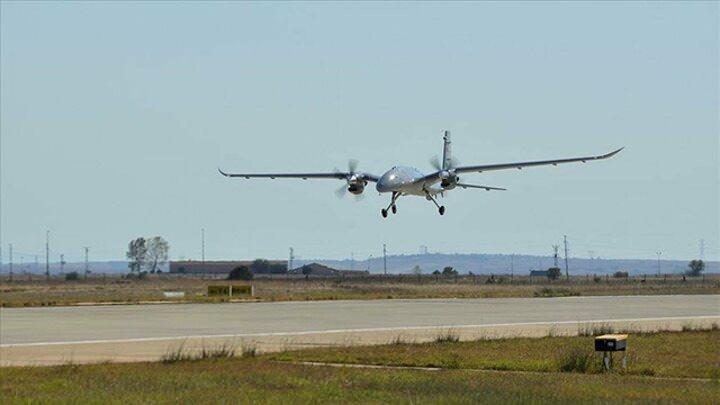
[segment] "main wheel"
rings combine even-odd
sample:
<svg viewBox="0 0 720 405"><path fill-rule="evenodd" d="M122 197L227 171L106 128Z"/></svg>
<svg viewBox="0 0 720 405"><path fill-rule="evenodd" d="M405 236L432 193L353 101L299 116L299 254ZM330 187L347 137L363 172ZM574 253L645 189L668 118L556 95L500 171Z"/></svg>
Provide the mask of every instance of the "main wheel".
<svg viewBox="0 0 720 405"><path fill-rule="evenodd" d="M392 213L395 214L397 213L397 209L396 205L394 205L390 208L392 209Z"/></svg>
<svg viewBox="0 0 720 405"><path fill-rule="evenodd" d="M439 209L439 211L440 215L444 215L445 211L445 207L444 206L440 206Z"/></svg>
<svg viewBox="0 0 720 405"><path fill-rule="evenodd" d="M388 213L386 209L382 209L381 212L383 218L387 218Z"/></svg>

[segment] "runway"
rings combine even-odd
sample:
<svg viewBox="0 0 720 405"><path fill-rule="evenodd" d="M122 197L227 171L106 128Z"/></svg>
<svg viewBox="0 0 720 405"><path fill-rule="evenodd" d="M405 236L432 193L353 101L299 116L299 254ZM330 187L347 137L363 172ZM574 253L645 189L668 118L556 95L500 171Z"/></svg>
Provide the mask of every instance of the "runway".
<svg viewBox="0 0 720 405"><path fill-rule="evenodd" d="M386 343L398 337L415 341L430 340L444 331L451 330L463 339L505 336L535 336L547 334L550 329L557 333L575 334L582 325L602 323L638 329L678 328L689 323L699 325L720 321L720 295L677 295L673 296L633 296L542 298L333 301L219 304L184 304L25 308L5 308L0 310L0 365L55 364L66 362L127 361L155 360L180 343L190 348L228 343L238 346L253 345L264 351L321 345Z"/></svg>

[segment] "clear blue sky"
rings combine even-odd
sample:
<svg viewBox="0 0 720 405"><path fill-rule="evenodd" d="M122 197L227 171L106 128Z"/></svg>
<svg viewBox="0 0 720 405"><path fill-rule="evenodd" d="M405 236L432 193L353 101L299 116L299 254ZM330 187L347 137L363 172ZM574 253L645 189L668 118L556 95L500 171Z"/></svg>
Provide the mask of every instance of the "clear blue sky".
<svg viewBox="0 0 720 405"><path fill-rule="evenodd" d="M718 117L718 3L385 3L1 2L1 67L2 246L13 243L17 252L42 253L46 228L51 230L53 259L63 252L70 261L82 259L82 246L91 246L91 259L122 259L129 238L161 234L170 241L172 258L200 258L200 228L207 228L207 258L286 258L289 245L302 257L361 258L379 254L385 241L391 253L416 253L420 244L433 251L549 254L567 233L572 256L653 258L659 249L665 258L697 258L699 240L704 237L707 259L719 259ZM360 159L361 169L380 174L395 163L429 170L428 158L441 152L441 130L452 130L455 154L464 165L604 153L624 145L626 149L612 161L466 176L467 181L509 188L508 192L457 191L444 200L448 213L441 218L431 204L421 199L400 199L398 215L383 221L378 211L389 201L371 190L363 201L335 198L336 181L231 181L217 175L217 166L233 170L324 171L345 167L348 158Z"/></svg>

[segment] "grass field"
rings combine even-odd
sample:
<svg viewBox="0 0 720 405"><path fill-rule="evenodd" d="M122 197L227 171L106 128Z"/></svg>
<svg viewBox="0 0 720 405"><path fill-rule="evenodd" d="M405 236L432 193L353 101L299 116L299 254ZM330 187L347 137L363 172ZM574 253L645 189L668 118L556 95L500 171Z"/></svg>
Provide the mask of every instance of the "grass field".
<svg viewBox="0 0 720 405"><path fill-rule="evenodd" d="M563 338L555 345L547 338L470 342L466 343L398 344L376 347L306 350L275 355L150 363L75 365L0 369L2 403L336 403L340 402L357 403L570 403L645 402L719 403L720 385L715 375L712 380L672 379L614 373L576 372L557 372L553 358L561 352L589 343L589 338ZM630 343L631 352L637 352L639 360L662 376L708 377L718 367L720 331L704 331L632 336ZM441 371L373 369L304 365L286 362L306 360L392 364L438 365L447 369ZM542 372L494 371L479 370L487 369L538 370Z"/></svg>
<svg viewBox="0 0 720 405"><path fill-rule="evenodd" d="M438 337L444 342L414 344L402 342L400 338L394 343L380 346L323 348L268 354L268 358L282 361L362 364L398 366L436 367L443 368L548 372L579 371L586 373L601 373L600 358L594 351L592 336L570 336L535 338L520 338L463 342L454 342L451 335ZM720 379L720 331L716 324L713 330L699 331L631 334L628 341L629 348L627 374L664 377L701 378Z"/></svg>
<svg viewBox="0 0 720 405"><path fill-rule="evenodd" d="M720 294L720 275L707 276L706 280L673 278L616 280L611 278L597 281L586 277L575 277L568 281L562 280L532 284L527 277L496 278L494 283L488 283L488 277L482 276L453 279L437 279L427 276L420 279L408 275L362 279L312 279L308 280L260 279L253 281L256 294L254 299L268 301L412 298L489 298L512 297L541 297L595 295L703 294ZM152 276L144 280L128 280L117 277L92 277L88 280L66 281L57 278L49 281L42 279L17 279L11 283L4 279L0 288L0 305L8 307L71 305L81 303L134 303L152 301L165 301L163 291L183 291L187 295L181 300L188 302L221 302L229 299L206 296L207 286L228 283L224 280L207 280L185 277L164 276Z"/></svg>

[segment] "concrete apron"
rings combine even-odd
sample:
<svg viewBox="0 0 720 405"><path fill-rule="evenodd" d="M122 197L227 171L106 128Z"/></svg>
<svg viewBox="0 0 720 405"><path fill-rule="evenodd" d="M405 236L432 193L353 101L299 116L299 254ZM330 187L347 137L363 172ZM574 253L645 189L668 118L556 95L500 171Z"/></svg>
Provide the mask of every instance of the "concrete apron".
<svg viewBox="0 0 720 405"><path fill-rule="evenodd" d="M128 362L159 361L166 355L181 349L186 353L197 353L203 349L210 350L225 346L234 348L237 356L245 349L255 349L259 353L275 352L317 347L376 345L398 342L417 343L433 341L447 335L457 337L462 341L519 337L573 336L589 328L601 326L610 326L616 330L625 330L633 332L648 332L662 330L679 331L686 327L705 329L720 323L720 316L646 320L593 322L551 322L489 325L466 325L435 327L386 328L287 333L264 333L258 334L168 338L163 337L120 340L90 341L67 343L48 343L5 345L0 346L0 366L39 366L112 362ZM631 334L628 346L633 346Z"/></svg>

